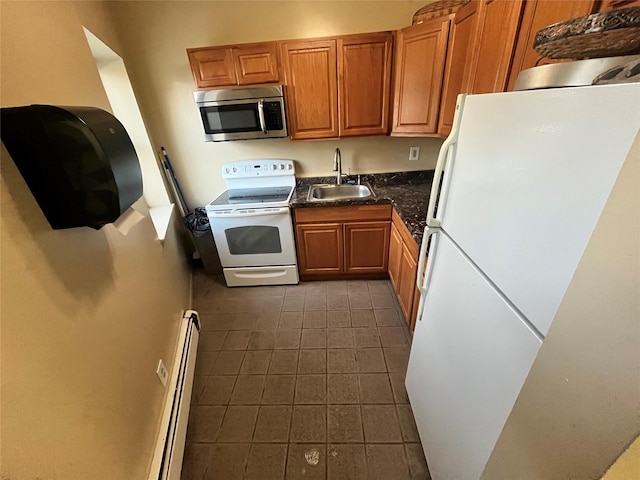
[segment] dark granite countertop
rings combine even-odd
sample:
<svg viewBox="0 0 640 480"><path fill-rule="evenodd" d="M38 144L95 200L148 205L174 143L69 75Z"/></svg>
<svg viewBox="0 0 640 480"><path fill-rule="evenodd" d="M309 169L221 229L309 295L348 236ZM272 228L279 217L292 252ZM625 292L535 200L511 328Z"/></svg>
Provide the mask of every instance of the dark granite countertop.
<svg viewBox="0 0 640 480"><path fill-rule="evenodd" d="M294 208L308 208L334 206L343 206L369 204L392 204L420 247L426 222L426 211L434 173L433 169L424 171L402 172L375 174L361 174L361 183L370 185L376 197L361 199L353 199L338 201L331 201L311 202L307 200L309 186L315 184L336 184L336 176L320 177L305 177L296 179L296 188L290 204ZM358 179L356 175L346 178L349 181Z"/></svg>

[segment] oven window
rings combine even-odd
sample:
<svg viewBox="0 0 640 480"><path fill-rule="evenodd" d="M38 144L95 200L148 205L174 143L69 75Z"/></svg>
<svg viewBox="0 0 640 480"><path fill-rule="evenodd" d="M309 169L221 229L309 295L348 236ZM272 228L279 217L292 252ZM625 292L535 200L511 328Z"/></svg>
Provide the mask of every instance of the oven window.
<svg viewBox="0 0 640 480"><path fill-rule="evenodd" d="M244 226L225 229L225 233L230 254L235 255L248 255L274 253L282 253L282 249L278 227L270 226Z"/></svg>
<svg viewBox="0 0 640 480"><path fill-rule="evenodd" d="M200 109L204 124L204 129L207 134L257 131L261 131L256 103L248 103L247 104L220 106L215 106L201 107Z"/></svg>

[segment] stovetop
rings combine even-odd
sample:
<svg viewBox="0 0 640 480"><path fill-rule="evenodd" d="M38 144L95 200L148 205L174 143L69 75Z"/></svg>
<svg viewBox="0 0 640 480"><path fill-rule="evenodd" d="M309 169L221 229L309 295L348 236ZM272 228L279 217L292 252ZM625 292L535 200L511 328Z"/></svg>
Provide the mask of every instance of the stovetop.
<svg viewBox="0 0 640 480"><path fill-rule="evenodd" d="M236 188L227 190L221 194L206 207L210 209L233 206L251 207L252 206L284 206L288 205L292 195L294 186L274 186L272 187Z"/></svg>

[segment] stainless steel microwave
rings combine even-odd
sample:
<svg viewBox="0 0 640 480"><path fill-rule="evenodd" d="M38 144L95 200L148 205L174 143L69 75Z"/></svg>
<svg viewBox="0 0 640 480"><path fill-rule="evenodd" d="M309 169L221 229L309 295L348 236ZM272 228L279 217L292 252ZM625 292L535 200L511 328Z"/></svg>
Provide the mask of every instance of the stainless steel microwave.
<svg viewBox="0 0 640 480"><path fill-rule="evenodd" d="M287 133L283 92L282 86L264 86L266 87L243 88L194 92L194 97L199 111L204 132L205 141L221 141L286 137Z"/></svg>

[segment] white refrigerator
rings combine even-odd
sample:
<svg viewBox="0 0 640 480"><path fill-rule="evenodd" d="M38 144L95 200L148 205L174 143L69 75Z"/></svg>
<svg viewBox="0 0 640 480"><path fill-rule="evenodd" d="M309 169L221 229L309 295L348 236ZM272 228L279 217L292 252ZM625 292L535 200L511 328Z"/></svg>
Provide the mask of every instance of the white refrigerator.
<svg viewBox="0 0 640 480"><path fill-rule="evenodd" d="M421 250L418 283L422 295L407 372L406 386L432 479L479 479L528 375L640 127L640 84L627 84L460 96L452 133L440 150L428 211L427 226ZM425 275L421 275L429 244Z"/></svg>

